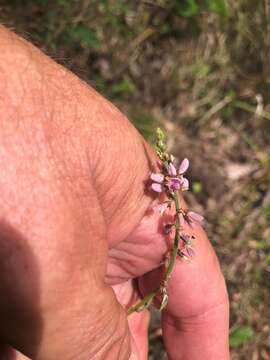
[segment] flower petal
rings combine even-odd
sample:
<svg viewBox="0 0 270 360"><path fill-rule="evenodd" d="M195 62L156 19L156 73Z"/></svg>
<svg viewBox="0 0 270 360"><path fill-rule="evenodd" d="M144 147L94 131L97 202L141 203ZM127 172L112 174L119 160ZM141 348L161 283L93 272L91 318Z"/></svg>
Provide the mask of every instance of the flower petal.
<svg viewBox="0 0 270 360"><path fill-rule="evenodd" d="M162 214L167 210L169 205L167 204L169 203L163 203L159 205L158 204L160 214Z"/></svg>
<svg viewBox="0 0 270 360"><path fill-rule="evenodd" d="M185 250L186 248L186 253L187 253L189 257L193 257L195 254L194 250L189 246L186 246Z"/></svg>
<svg viewBox="0 0 270 360"><path fill-rule="evenodd" d="M180 234L181 241L182 239L186 245L187 243L188 245L191 244L191 237L187 234Z"/></svg>
<svg viewBox="0 0 270 360"><path fill-rule="evenodd" d="M163 188L161 184L157 183L153 183L151 186L152 190L156 192L161 193L163 190Z"/></svg>
<svg viewBox="0 0 270 360"><path fill-rule="evenodd" d="M183 191L187 191L189 188L189 183L188 179L187 179L183 177L181 183L181 188Z"/></svg>
<svg viewBox="0 0 270 360"><path fill-rule="evenodd" d="M176 176L177 174L177 172L175 167L171 162L168 167L168 172L170 176Z"/></svg>
<svg viewBox="0 0 270 360"><path fill-rule="evenodd" d="M178 170L179 174L184 174L187 170L189 166L189 161L186 157L181 163Z"/></svg>
<svg viewBox="0 0 270 360"><path fill-rule="evenodd" d="M183 249L178 249L177 254L178 256L186 260L189 260L189 257L186 251L185 252L185 248Z"/></svg>
<svg viewBox="0 0 270 360"><path fill-rule="evenodd" d="M181 185L180 179L178 178L172 178L169 180L169 184L168 185L170 190L175 191L180 189Z"/></svg>
<svg viewBox="0 0 270 360"><path fill-rule="evenodd" d="M164 181L164 175L160 173L151 173L150 177L154 182L161 183Z"/></svg>
<svg viewBox="0 0 270 360"><path fill-rule="evenodd" d="M191 211L188 212L188 217L192 220L190 221L202 222L204 219L205 218L201 215L195 212Z"/></svg>
<svg viewBox="0 0 270 360"><path fill-rule="evenodd" d="M179 220L179 223L181 227L185 227L184 226L186 223L185 219L182 213L181 212L178 216Z"/></svg>

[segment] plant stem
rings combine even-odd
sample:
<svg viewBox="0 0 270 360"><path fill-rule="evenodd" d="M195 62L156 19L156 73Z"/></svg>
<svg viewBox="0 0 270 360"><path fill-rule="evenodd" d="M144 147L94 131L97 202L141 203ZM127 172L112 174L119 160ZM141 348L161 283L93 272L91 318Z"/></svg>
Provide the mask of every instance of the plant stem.
<svg viewBox="0 0 270 360"><path fill-rule="evenodd" d="M142 311L150 306L151 303L154 298L158 293L159 292L159 288L155 290L147 295L140 301L134 305L129 308L127 312L128 315L132 314L134 312L138 312Z"/></svg>
<svg viewBox="0 0 270 360"><path fill-rule="evenodd" d="M128 316L134 312L138 312L142 311L150 306L153 300L159 293L166 294L166 287L168 282L170 278L176 261L178 248L179 244L180 234L180 223L178 214L181 212L179 195L176 190L173 195L176 211L177 217L176 215L175 230L175 236L173 248L171 249L170 254L169 263L162 280L160 286L149 294L145 296L142 300L128 309Z"/></svg>
<svg viewBox="0 0 270 360"><path fill-rule="evenodd" d="M166 271L164 275L163 282L164 286L166 287L168 281L171 276L173 269L176 260L179 243L180 235L180 225L179 218L177 215L176 219L175 228L175 235L174 244L172 249L170 253L170 260ZM175 204L176 210L176 214L178 215L180 211L180 202L179 195L177 191L175 191L173 196Z"/></svg>

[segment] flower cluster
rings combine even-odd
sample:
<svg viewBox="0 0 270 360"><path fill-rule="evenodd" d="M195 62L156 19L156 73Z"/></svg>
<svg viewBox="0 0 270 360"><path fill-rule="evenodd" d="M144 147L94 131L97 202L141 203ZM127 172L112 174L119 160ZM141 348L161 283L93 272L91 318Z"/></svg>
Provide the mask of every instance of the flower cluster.
<svg viewBox="0 0 270 360"><path fill-rule="evenodd" d="M189 181L184 175L189 167L189 161L186 157L177 169L174 163L174 157L170 155L171 156L167 156L167 160L162 162L161 173L152 173L150 177L152 181L151 188L154 192L165 194L167 199L158 206L161 214L162 214L172 207L171 205L178 191L185 191L189 189ZM177 251L177 255L185 259L193 257L194 253L192 246L192 241L196 237L183 233L184 229L188 226L192 229L196 223L201 223L203 220L203 216L195 212L183 208L180 206L176 209L176 213L174 217L175 221L172 223L166 223L164 226L164 235L170 235L175 228L176 234L179 238Z"/></svg>
<svg viewBox="0 0 270 360"><path fill-rule="evenodd" d="M161 173L152 173L150 177L153 182L151 186L153 191L160 193L164 191L167 192L171 192L180 190L184 191L189 189L189 181L183 175L187 170L189 166L189 160L186 158L183 160L178 169L177 170L173 163L174 159L171 155L169 162L168 160L167 166L164 164L165 175Z"/></svg>
<svg viewBox="0 0 270 360"><path fill-rule="evenodd" d="M194 252L192 248L192 244L195 237L186 233L187 228L191 228L191 235L194 224L199 223L203 220L202 216L181 206L179 191L183 192L189 189L189 180L184 176L189 167L189 160L186 158L182 161L179 167L176 167L174 163L174 157L167 152L166 140L165 135L159 127L156 133L157 137L155 146L157 155L160 161L160 173L151 173L150 177L152 181L151 187L152 191L161 194L165 197L165 201L158 205L159 212L163 214L169 209L175 209L175 213L171 214L172 222L164 224L164 235L171 235L174 229L174 244L167 255L166 268L161 281L159 287L148 294L137 303L129 308L128 313L139 312L149 307L158 295L161 300L159 310L162 311L167 305L169 298L167 291L167 286L171 276L177 257L185 259L189 259L194 256Z"/></svg>

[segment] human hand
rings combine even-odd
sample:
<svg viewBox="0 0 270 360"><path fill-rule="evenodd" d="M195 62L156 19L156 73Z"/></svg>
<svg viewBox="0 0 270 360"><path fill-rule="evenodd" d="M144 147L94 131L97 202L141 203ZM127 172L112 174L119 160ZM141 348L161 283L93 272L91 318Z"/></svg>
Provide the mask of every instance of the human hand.
<svg viewBox="0 0 270 360"><path fill-rule="evenodd" d="M2 148L1 167L2 171L1 190L2 221L0 226L1 262L0 339L34 359L76 359L127 358L138 351L142 360L147 358L147 313L135 314L127 318L119 302L125 307L158 284L160 277L160 265L170 245L162 233L159 214L151 209L154 199L153 194L145 191L149 174L156 166L156 156L128 121L108 102L66 70L57 65L30 45L5 30L0 29L0 55L1 103L1 129L0 133ZM189 263L178 261L169 285L169 304L161 317L165 344L170 359L204 359L228 359L228 304L226 290L216 257L202 229L198 226L195 230L197 239L195 247L196 257ZM138 288L133 281L136 277Z"/></svg>

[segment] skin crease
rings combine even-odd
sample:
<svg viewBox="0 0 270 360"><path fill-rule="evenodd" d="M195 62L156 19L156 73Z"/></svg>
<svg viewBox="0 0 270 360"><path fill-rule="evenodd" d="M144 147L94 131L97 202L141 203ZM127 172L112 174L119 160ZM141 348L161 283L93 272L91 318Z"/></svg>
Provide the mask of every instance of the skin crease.
<svg viewBox="0 0 270 360"><path fill-rule="evenodd" d="M0 259L2 266L0 273L0 341L3 345L1 358L10 358L6 346L13 347L33 359L147 359L147 329L149 317L147 312L126 317L123 308L158 284L162 270L160 265L173 240L163 237L160 215L148 209L154 200L153 194L145 190L150 171L157 169L155 155L134 128L116 108L75 76L51 60L27 42L2 27L0 33L0 143L1 188ZM228 360L228 301L225 283L212 247L200 226L196 226L195 258L189 263L178 261L169 286L169 304L162 317L163 336L169 358L173 360L213 359ZM24 359L18 352L12 354L18 359Z"/></svg>

